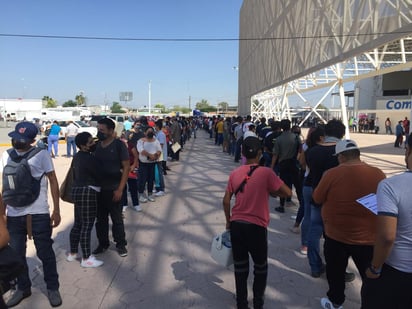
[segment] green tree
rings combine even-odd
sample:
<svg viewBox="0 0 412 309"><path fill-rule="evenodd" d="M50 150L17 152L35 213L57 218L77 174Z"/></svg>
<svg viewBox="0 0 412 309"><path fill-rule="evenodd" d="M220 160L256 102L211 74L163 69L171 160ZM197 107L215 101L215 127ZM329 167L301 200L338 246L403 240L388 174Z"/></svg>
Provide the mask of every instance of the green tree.
<svg viewBox="0 0 412 309"><path fill-rule="evenodd" d="M203 112L207 112L216 111L217 109L216 107L209 104L207 100L203 99L201 101L196 103L196 109L197 109Z"/></svg>
<svg viewBox="0 0 412 309"><path fill-rule="evenodd" d="M158 103L153 107L158 108L162 109L161 110L161 113L166 113L167 111L167 107L166 109L165 105Z"/></svg>
<svg viewBox="0 0 412 309"><path fill-rule="evenodd" d="M64 102L62 106L65 107L76 107L78 105L77 102L76 102L72 100L68 100L70 101L66 101L65 104Z"/></svg>
<svg viewBox="0 0 412 309"><path fill-rule="evenodd" d="M121 104L117 102L113 102L111 109L111 112L114 113L125 113L125 111L123 110L121 105L119 105Z"/></svg>
<svg viewBox="0 0 412 309"><path fill-rule="evenodd" d="M227 110L229 106L230 105L226 102L220 102L219 104L218 102L218 107L220 111L227 111Z"/></svg>
<svg viewBox="0 0 412 309"><path fill-rule="evenodd" d="M44 107L48 108L52 108L57 107L57 101L52 98L48 96L44 96L42 99Z"/></svg>
<svg viewBox="0 0 412 309"><path fill-rule="evenodd" d="M78 94L80 95L76 95L75 100L76 101L78 106L84 106L86 103L86 97L82 95L84 94Z"/></svg>

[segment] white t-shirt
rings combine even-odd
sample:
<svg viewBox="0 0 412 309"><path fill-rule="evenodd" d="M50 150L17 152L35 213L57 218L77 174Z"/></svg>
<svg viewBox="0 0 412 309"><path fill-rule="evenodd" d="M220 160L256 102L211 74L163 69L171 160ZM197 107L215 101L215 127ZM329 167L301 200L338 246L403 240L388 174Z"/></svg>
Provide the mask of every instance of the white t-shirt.
<svg viewBox="0 0 412 309"><path fill-rule="evenodd" d="M155 140L151 142L143 141L143 139L139 139L139 140L136 147L139 154L139 158L140 162L145 163L152 163L155 161L151 161L146 158L148 157L141 154L143 150L144 150L150 154L154 154L159 151L162 152L161 146L158 140L156 138Z"/></svg>
<svg viewBox="0 0 412 309"><path fill-rule="evenodd" d="M29 159L28 163L29 163L31 169L31 173L33 177L38 178L42 177L39 197L31 205L24 207L12 207L7 205L7 215L13 217L19 216L23 216L29 214L49 214L48 193L48 183L47 176L43 174L54 171L54 166L50 154L46 150L42 150L33 157ZM6 150L2 155L1 168L1 173L5 165L7 164L8 160L11 160ZM16 152L20 155L23 155L27 152Z"/></svg>
<svg viewBox="0 0 412 309"><path fill-rule="evenodd" d="M66 128L66 133L68 137L73 137L77 135L78 134L78 130L77 126L72 123L70 123Z"/></svg>
<svg viewBox="0 0 412 309"><path fill-rule="evenodd" d="M406 172L383 180L378 184L377 195L378 215L397 217L396 236L392 249L386 261L387 264L400 271L408 273L412 273L412 223L411 208L412 192L410 189L410 185L412 182L412 172Z"/></svg>

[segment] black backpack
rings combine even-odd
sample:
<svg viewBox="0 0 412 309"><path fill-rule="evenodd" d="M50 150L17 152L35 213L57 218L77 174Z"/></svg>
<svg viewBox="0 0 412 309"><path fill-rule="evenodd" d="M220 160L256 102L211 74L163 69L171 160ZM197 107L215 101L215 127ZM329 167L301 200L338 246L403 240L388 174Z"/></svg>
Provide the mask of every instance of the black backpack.
<svg viewBox="0 0 412 309"><path fill-rule="evenodd" d="M40 184L41 178L37 179L32 176L30 167L27 161L43 149L34 146L32 149L22 156L19 156L13 148L7 150L8 153L11 160L8 161L3 170L2 180L3 184L2 191L2 196L4 203L13 207L22 207L31 205L38 197L40 192Z"/></svg>

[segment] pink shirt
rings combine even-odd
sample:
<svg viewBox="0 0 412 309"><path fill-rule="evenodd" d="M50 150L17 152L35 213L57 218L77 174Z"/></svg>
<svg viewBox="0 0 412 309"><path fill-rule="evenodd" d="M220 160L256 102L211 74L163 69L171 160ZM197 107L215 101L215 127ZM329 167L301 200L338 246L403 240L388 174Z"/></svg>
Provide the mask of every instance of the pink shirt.
<svg viewBox="0 0 412 309"><path fill-rule="evenodd" d="M244 187L243 192L238 192L235 199L235 204L231 211L230 221L244 221L258 225L266 228L269 223L269 193L276 191L283 185L283 181L274 173L272 169L265 167L258 167L250 177ZM250 170L250 165L243 165L231 172L226 190L234 194Z"/></svg>

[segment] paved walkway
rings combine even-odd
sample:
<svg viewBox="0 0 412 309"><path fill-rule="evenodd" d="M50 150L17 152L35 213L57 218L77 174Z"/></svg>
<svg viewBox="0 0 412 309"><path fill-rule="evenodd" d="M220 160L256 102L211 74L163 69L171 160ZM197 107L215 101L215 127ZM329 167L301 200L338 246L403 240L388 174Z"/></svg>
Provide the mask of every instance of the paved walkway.
<svg viewBox="0 0 412 309"><path fill-rule="evenodd" d="M180 162L168 162L171 170L166 177L166 195L157 199L155 203L142 204L143 212L137 213L131 209L127 210L125 222L129 254L126 258L119 257L113 244L107 252L99 256L105 263L102 267L94 269L82 269L79 262L65 262L65 255L69 245L69 233L73 220L73 205L61 202L62 223L54 232L55 245L63 302L62 308L231 308L235 308L234 293L234 277L232 271L219 266L209 256L211 238L226 227L221 202L229 172L237 166L229 156L224 154L202 130L196 140L192 139L185 145ZM327 283L324 277L315 279L310 276L307 258L299 253L300 236L288 231L294 222L289 217L296 213L296 207L288 207L285 214L278 214L273 209L278 203L276 199L271 199L271 223L269 227L269 275L266 293L265 308L320 308L319 301L326 293ZM361 145L364 160L380 167L389 175L401 171L404 167L403 150L393 148L393 136L361 134L352 134L352 138ZM28 252L31 275L33 279L32 296L15 308L49 308L44 285L41 265L35 254L32 241L28 241ZM359 308L360 279L357 274L357 279L347 285L345 309ZM59 157L54 160L59 182L63 179L70 162L66 157ZM93 230L92 248L97 245ZM65 145L60 145L60 153L65 154ZM355 272L353 263L348 267ZM3 146L0 151L7 149Z"/></svg>

